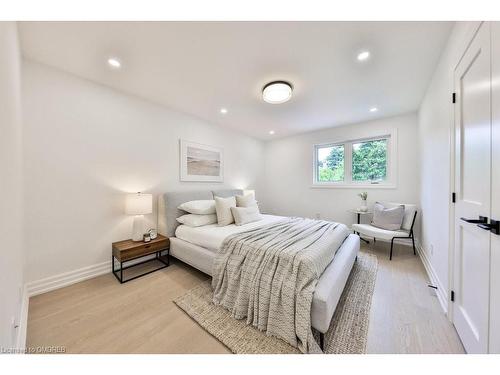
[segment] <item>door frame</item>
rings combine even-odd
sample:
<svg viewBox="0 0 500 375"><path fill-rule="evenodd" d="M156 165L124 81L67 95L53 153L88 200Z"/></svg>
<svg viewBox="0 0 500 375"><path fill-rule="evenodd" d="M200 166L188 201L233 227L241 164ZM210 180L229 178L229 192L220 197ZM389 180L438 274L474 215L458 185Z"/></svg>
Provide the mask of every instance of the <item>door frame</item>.
<svg viewBox="0 0 500 375"><path fill-rule="evenodd" d="M450 160L449 201L449 230L448 267L447 315L449 322L454 323L454 304L451 300L450 295L453 288L455 275L454 274L455 248L455 205L451 199L452 194L455 190L455 177L456 157L455 146L456 138L455 123L456 119L455 112L455 104L452 103L450 107L451 114L449 147L450 149ZM450 92L450 99L456 88L455 75L456 71L467 51L479 31L480 27L488 22L482 21L476 21L471 23L460 46L458 58L453 68L453 86Z"/></svg>

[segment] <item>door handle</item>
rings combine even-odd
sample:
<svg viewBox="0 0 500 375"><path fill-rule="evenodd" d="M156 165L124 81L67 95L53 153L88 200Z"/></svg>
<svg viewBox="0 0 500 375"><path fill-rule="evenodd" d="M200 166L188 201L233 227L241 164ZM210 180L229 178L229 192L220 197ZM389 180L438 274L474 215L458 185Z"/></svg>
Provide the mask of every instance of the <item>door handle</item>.
<svg viewBox="0 0 500 375"><path fill-rule="evenodd" d="M489 224L486 223L482 224L478 224L478 228L479 227L483 229L488 230L497 235L500 235L500 221L492 219Z"/></svg>
<svg viewBox="0 0 500 375"><path fill-rule="evenodd" d="M479 219L469 219L461 217L461 221L462 220L468 223L477 224L487 224L488 220L488 218L483 216L479 216Z"/></svg>

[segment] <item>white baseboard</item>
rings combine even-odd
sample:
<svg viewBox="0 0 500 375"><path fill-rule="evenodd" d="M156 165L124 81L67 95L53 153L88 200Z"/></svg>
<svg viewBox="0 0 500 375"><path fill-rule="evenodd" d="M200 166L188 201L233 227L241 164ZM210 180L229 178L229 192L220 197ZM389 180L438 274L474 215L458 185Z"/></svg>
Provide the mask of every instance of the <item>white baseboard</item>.
<svg viewBox="0 0 500 375"><path fill-rule="evenodd" d="M433 285L437 287L436 293L441 306L446 315L448 311L448 304L447 291L444 287L427 257L426 253L420 243L418 242L416 247L417 251L421 259L430 281Z"/></svg>
<svg viewBox="0 0 500 375"><path fill-rule="evenodd" d="M107 261L102 263L82 268L72 271L53 276L25 284L23 291L18 331L16 339L16 348L23 349L26 347L26 341L28 318L29 302L29 298L40 294L64 287L76 283L105 274L110 272L111 268L111 261Z"/></svg>
<svg viewBox="0 0 500 375"><path fill-rule="evenodd" d="M27 296L30 297L58 289L67 286L105 274L110 273L111 269L111 260L101 263L66 272L35 281L26 284ZM153 254L148 256L143 257L126 262L127 266L142 262L143 260L154 259L155 255Z"/></svg>
<svg viewBox="0 0 500 375"><path fill-rule="evenodd" d="M85 267L39 280L33 282L27 283L27 295L30 297L54 290L79 282L105 274L110 272L111 268L111 260L94 265Z"/></svg>
<svg viewBox="0 0 500 375"><path fill-rule="evenodd" d="M20 314L19 319L17 335L16 340L16 348L20 349L24 349L26 346L26 339L27 331L28 317L29 301L29 297L28 292L26 284L23 289Z"/></svg>
<svg viewBox="0 0 500 375"><path fill-rule="evenodd" d="M29 298L41 294L67 286L105 274L110 273L111 269L111 260L53 276L24 284L23 292L18 331L16 339L16 348L26 348L26 338L28 318L29 302ZM146 259L153 259L154 255L130 261L129 260L128 265L132 265Z"/></svg>

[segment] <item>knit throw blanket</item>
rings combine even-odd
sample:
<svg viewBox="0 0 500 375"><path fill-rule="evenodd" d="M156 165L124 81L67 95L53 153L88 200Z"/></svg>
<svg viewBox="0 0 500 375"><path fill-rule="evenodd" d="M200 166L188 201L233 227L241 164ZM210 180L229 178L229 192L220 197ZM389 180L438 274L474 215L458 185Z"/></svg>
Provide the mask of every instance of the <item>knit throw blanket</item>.
<svg viewBox="0 0 500 375"><path fill-rule="evenodd" d="M345 225L331 222L299 218L287 218L281 221L229 236L224 241L214 263L212 286L214 291L213 301L229 310L234 318L246 320L250 324L269 335L278 337L305 353L322 353L313 336L311 325L311 307L314 290L320 276L335 256L336 252L350 232Z"/></svg>

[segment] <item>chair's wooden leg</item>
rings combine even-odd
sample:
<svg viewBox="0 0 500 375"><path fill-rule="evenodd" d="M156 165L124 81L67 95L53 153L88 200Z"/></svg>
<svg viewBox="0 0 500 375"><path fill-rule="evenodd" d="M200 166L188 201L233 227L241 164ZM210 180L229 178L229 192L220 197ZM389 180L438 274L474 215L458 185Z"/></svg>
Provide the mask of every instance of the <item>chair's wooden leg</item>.
<svg viewBox="0 0 500 375"><path fill-rule="evenodd" d="M392 259L393 249L393 245L394 237L391 241L390 257L390 262Z"/></svg>
<svg viewBox="0 0 500 375"><path fill-rule="evenodd" d="M319 344L322 351L324 351L324 333L321 333L320 331L320 340Z"/></svg>
<svg viewBox="0 0 500 375"><path fill-rule="evenodd" d="M416 255L416 251L414 237L412 233L412 243L413 247L414 255Z"/></svg>
<svg viewBox="0 0 500 375"><path fill-rule="evenodd" d="M376 242L376 238L374 236L374 244Z"/></svg>

